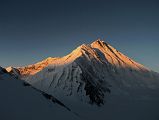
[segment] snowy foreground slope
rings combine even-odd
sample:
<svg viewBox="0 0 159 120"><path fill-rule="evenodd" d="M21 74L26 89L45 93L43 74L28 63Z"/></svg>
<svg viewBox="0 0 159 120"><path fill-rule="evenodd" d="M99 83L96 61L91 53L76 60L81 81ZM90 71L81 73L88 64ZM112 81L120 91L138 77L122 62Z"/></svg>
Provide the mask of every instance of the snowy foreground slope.
<svg viewBox="0 0 159 120"><path fill-rule="evenodd" d="M47 100L42 93L30 87L31 86L25 86L28 84L24 84L23 81L15 79L15 78L7 73L4 69L0 67L0 120L37 120L35 119L42 120L52 119L57 120L68 119L75 120L75 119L79 120L79 117L72 112L73 111L69 111L65 108L56 103L51 102L51 100ZM62 117L61 115L62 113Z"/></svg>
<svg viewBox="0 0 159 120"><path fill-rule="evenodd" d="M61 58L48 58L41 62L31 65L24 67L15 68L11 67L7 68L7 72L14 74L18 78L23 80L30 84L37 89L42 91L53 96L59 100L79 115L81 119L88 119L95 120L99 119L104 120L106 119L111 120L121 119L138 120L144 119L145 120L158 120L159 116L157 111L159 111L159 74L152 71L140 64L129 58L108 44L100 40L96 40L96 41L90 44L84 44L80 46L69 54Z"/></svg>

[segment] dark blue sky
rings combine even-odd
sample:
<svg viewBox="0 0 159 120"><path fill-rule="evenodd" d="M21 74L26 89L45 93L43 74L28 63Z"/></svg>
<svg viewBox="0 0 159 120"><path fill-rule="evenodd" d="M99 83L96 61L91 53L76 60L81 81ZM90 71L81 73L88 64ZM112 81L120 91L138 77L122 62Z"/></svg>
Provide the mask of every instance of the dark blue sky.
<svg viewBox="0 0 159 120"><path fill-rule="evenodd" d="M127 1L119 0L54 0L50 1L44 0L36 0L38 1L30 0L18 0L20 1L12 0L0 0L0 65L4 67L12 65L13 66L20 66L34 63L43 59L50 56L62 56L67 54L81 44L85 43L89 43L100 37L117 49L128 56L150 68L154 70L159 72L159 12L159 4L158 0L141 1L139 0L125 0Z"/></svg>

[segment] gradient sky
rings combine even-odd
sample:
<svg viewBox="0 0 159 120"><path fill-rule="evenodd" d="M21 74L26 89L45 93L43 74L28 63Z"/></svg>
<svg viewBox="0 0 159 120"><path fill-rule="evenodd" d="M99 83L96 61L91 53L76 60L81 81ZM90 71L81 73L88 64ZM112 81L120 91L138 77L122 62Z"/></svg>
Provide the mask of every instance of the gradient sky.
<svg viewBox="0 0 159 120"><path fill-rule="evenodd" d="M50 56L53 57L66 55L78 46L84 43L89 43L100 37L117 49L126 55L132 58L136 61L154 70L159 72L159 1L157 0L142 1L138 0L125 0L127 1L119 0L54 0L50 1L44 0L36 0L38 1L30 0L9 0L0 0L0 65L4 67L9 66L21 66L34 63Z"/></svg>

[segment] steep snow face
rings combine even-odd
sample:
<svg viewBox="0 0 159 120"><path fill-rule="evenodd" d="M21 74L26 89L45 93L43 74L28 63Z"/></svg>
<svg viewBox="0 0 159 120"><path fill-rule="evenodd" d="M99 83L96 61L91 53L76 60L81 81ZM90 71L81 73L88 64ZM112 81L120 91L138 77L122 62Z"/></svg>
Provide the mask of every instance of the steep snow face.
<svg viewBox="0 0 159 120"><path fill-rule="evenodd" d="M63 57L64 58L54 60L54 61L41 71L34 75L29 76L25 78L24 79L31 84L36 87L48 93L52 94L57 97L62 94L66 96L73 96L75 100L80 100L92 103L97 103L95 104L99 105L104 103L104 94L105 92L109 92L109 90L107 87L108 85L100 75L104 76L101 74L96 75L96 71L100 69L99 66L101 66L100 62L99 65L93 66L93 64L98 64L99 59L96 53L90 46L86 45L82 45L68 55Z"/></svg>
<svg viewBox="0 0 159 120"><path fill-rule="evenodd" d="M103 53L104 57L108 62L117 67L129 68L142 71L150 71L142 65L136 62L124 55L120 52L118 51L114 48L108 44L103 41L99 40L96 41L91 44L91 47L95 49L95 51L100 52L98 53Z"/></svg>
<svg viewBox="0 0 159 120"><path fill-rule="evenodd" d="M58 98L64 99L63 97L74 99L74 101L83 101L98 104L96 105L104 104L106 93L111 92L111 94L129 94L133 91L137 91L148 89L159 89L159 79L158 74L152 71L140 64L127 57L108 44L100 40L96 40L96 41L89 45L84 44L80 46L69 54L61 58L48 58L41 62L31 65L25 67L17 68L15 69L18 71L20 79L23 79L31 84L35 87L39 89L55 96Z"/></svg>
<svg viewBox="0 0 159 120"><path fill-rule="evenodd" d="M22 83L25 82L17 79L13 76L3 72L3 76L1 73L0 76L0 93L1 97L0 104L0 119L3 120L9 120L13 119L18 120L24 120L35 119L42 120L46 119L65 120L63 119L75 120L75 119L79 120L79 118L70 111L65 108L64 109L64 104L60 103L61 102L51 96L48 95L43 93L40 91L34 89L30 86L25 86L27 85ZM0 71L2 71L6 69L4 69L0 67ZM45 98L46 97L49 98L50 96L50 101ZM45 97L44 97L43 95L45 95ZM58 103L55 102L57 101Z"/></svg>

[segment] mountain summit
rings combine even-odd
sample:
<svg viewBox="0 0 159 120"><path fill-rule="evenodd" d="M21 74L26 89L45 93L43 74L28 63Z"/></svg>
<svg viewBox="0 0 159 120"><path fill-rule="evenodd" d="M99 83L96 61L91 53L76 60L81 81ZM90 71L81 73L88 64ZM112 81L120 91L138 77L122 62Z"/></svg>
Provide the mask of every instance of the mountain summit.
<svg viewBox="0 0 159 120"><path fill-rule="evenodd" d="M113 65L116 66L126 68L130 68L138 70L148 71L148 69L143 66L144 65L139 64L131 59L124 55L120 52L118 51L110 45L99 39L100 40L97 40L91 44L91 47L96 50L96 52L100 53L99 54L103 53L104 57L106 60L107 61Z"/></svg>
<svg viewBox="0 0 159 120"><path fill-rule="evenodd" d="M138 70L149 71L147 68L142 65L137 63L124 55L108 44L103 41L99 39L88 45L84 44L82 44L82 45L78 47L69 54L61 58L55 58L50 57L42 61L35 64L17 68L21 73L19 74L24 75L33 75L40 71L44 68L51 64L67 64L70 62L71 62L75 61L78 57L83 56L88 57L86 58L90 59L88 55L88 54L97 59L98 61L103 62L107 62L111 64L112 65L124 68L125 67L134 69ZM12 70L16 70L12 67L8 67L7 70L9 72L11 72Z"/></svg>
<svg viewBox="0 0 159 120"><path fill-rule="evenodd" d="M14 73L20 78L24 80L33 86L49 94L53 95L59 99L72 99L75 101L81 101L92 104L94 103L98 105L104 104L106 98L105 96L111 92L111 94L129 94L134 93L131 91L143 90L147 89L152 90L159 88L159 79L158 74L152 71L140 64L131 59L120 52L107 43L99 39L90 44L84 44L78 47L69 54L63 57L59 58L54 58L50 57L42 61L35 64L23 67L13 68L7 68L8 72Z"/></svg>

